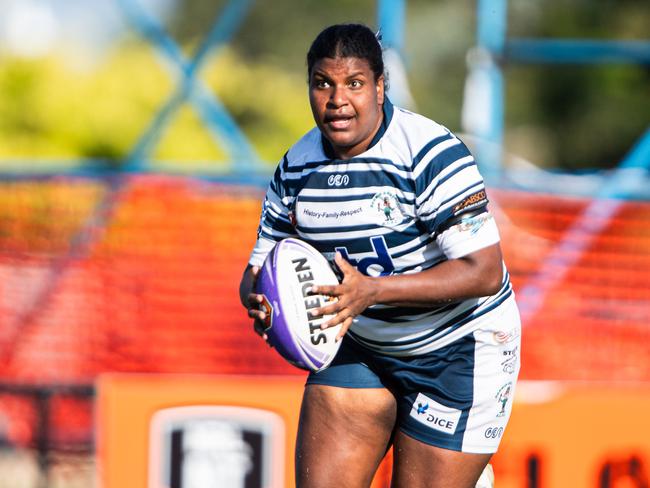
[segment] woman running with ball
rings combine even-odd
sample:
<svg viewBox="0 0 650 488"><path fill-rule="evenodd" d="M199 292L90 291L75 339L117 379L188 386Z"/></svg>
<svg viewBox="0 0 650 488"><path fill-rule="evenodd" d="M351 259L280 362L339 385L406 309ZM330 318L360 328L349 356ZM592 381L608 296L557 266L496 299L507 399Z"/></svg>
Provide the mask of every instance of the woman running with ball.
<svg viewBox="0 0 650 488"><path fill-rule="evenodd" d="M502 259L497 228L489 211L485 187L473 157L463 143L446 128L422 116L393 106L386 96L382 48L372 31L364 25L344 24L327 27L314 40L307 55L310 103L316 126L290 148L279 164L265 198L256 246L242 280L240 295L261 336L264 313L257 308L261 297L251 292L260 265L278 240L295 236L314 246L339 269L342 279L338 286L318 286L313 291L338 298L313 312L334 315L327 325L341 324L342 347L329 368L309 375L303 396L296 453L296 481L299 488L367 488L388 448L394 447L392 485L401 488L473 488L500 442L510 414L519 367L520 321L509 277Z"/></svg>

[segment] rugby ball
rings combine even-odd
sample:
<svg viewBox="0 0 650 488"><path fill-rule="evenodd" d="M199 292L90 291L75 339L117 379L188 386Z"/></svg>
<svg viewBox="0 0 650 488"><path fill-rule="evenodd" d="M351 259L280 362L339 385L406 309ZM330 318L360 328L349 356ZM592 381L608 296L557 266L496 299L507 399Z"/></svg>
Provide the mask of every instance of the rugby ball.
<svg viewBox="0 0 650 488"><path fill-rule="evenodd" d="M300 368L317 372L327 367L334 358L342 341L334 341L342 325L324 329L319 327L333 315L311 316L309 311L324 305L332 298L321 295L313 295L309 293L313 285L337 285L338 281L336 276L325 257L313 247L305 242L294 238L287 238L277 243L266 259L257 277L255 292L264 296L260 308L266 312L265 331L269 343L290 363Z"/></svg>

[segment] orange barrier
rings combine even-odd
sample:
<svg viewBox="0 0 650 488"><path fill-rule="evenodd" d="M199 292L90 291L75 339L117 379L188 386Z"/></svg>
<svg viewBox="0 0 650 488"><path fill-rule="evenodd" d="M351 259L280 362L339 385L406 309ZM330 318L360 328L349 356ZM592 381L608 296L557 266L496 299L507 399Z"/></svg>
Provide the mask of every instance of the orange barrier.
<svg viewBox="0 0 650 488"><path fill-rule="evenodd" d="M650 384L633 384L623 385L578 383L524 382L518 387L512 416L500 450L493 459L497 488L519 488L523 487L548 488L564 487L579 488L640 488L650 486L650 423L646 420L650 409Z"/></svg>
<svg viewBox="0 0 650 488"><path fill-rule="evenodd" d="M304 381L303 377L204 376L109 375L99 378L97 403L99 480L102 488L120 488L131 486L154 488L180 487L184 476L203 476L190 486L253 486L261 488L290 488L295 486L293 463L298 417ZM387 473L383 467L371 488L387 488Z"/></svg>
<svg viewBox="0 0 650 488"><path fill-rule="evenodd" d="M299 407L304 379L300 377L136 375L106 375L99 380L97 406L99 473L102 488L120 488L126 486L157 488L181 485L170 482L183 476L183 460L213 456L239 460L238 469L231 464L230 471L251 478L257 472L258 486L277 488L294 486L293 471L293 454ZM650 409L650 385L619 386L600 384L545 382L522 382L518 387L512 416L499 451L492 461L498 488L562 488L618 488L647 487L650 474L650 424L645 420ZM385 488L390 485L390 458L383 462L372 488ZM195 426L230 440L216 443L190 437ZM215 467L207 473L204 480L219 479L220 474ZM255 442L254 432L264 440ZM218 483L214 486L238 486ZM196 471L206 473L192 464ZM249 463L241 461L243 455Z"/></svg>

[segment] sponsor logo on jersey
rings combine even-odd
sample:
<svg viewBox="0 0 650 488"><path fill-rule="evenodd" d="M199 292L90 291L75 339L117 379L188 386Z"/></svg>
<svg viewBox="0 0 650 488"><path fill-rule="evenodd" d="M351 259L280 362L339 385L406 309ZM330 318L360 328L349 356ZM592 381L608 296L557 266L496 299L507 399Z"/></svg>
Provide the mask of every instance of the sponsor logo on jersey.
<svg viewBox="0 0 650 488"><path fill-rule="evenodd" d="M519 335L519 329L512 329L508 331L498 331L493 334L495 341L502 344L510 342L516 339Z"/></svg>
<svg viewBox="0 0 650 488"><path fill-rule="evenodd" d="M369 239L375 252L375 256L368 256L358 260L350 257L346 247L336 247L335 250L341 253L342 257L348 261L351 265L356 267L359 272L368 276L386 276L392 274L395 269L394 264L389 253L387 245L383 236L376 236Z"/></svg>
<svg viewBox="0 0 650 488"><path fill-rule="evenodd" d="M461 211L468 210L479 207L488 203L488 202L485 190L481 190L470 195L454 206L453 211L455 215Z"/></svg>
<svg viewBox="0 0 650 488"><path fill-rule="evenodd" d="M348 175L334 174L329 176L327 182L329 186L336 186L334 187L347 186L349 183L350 179Z"/></svg>
<svg viewBox="0 0 650 488"><path fill-rule="evenodd" d="M511 395L512 389L512 382L508 382L500 388L495 396L499 406L499 410L496 417L501 417L505 415L508 401Z"/></svg>
<svg viewBox="0 0 650 488"><path fill-rule="evenodd" d="M455 434L462 411L445 406L421 393L419 393L412 405L410 416L419 422L435 430L451 435Z"/></svg>
<svg viewBox="0 0 650 488"><path fill-rule="evenodd" d="M461 220L457 227L460 232L469 232L473 235L477 233L484 224L488 221L492 219L492 215L485 213L480 215L467 218Z"/></svg>
<svg viewBox="0 0 650 488"><path fill-rule="evenodd" d="M515 374L516 370L518 355L518 345L512 349L502 350L502 356L504 359L501 363L504 372L510 374Z"/></svg>
<svg viewBox="0 0 650 488"><path fill-rule="evenodd" d="M378 222L383 225L388 224L395 224L401 222L403 219L403 214L398 200L396 196L389 192L379 192L372 197L371 204L371 208L375 211L378 218Z"/></svg>

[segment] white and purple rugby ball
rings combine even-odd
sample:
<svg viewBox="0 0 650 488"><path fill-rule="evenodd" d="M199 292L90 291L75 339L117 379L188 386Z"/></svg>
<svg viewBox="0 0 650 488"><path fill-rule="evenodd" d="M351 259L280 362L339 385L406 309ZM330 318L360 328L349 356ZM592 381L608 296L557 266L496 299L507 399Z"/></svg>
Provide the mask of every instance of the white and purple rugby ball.
<svg viewBox="0 0 650 488"><path fill-rule="evenodd" d="M330 298L322 295L309 295L312 285L337 285L338 281L336 276L325 257L309 244L294 238L287 238L277 243L266 259L258 275L255 292L264 296L261 308L266 312L265 331L268 337L267 341L290 363L300 368L317 372L327 367L335 357L342 342L335 339L340 330L341 325L322 330L319 326L333 316L314 316L309 315L310 310L325 305Z"/></svg>

